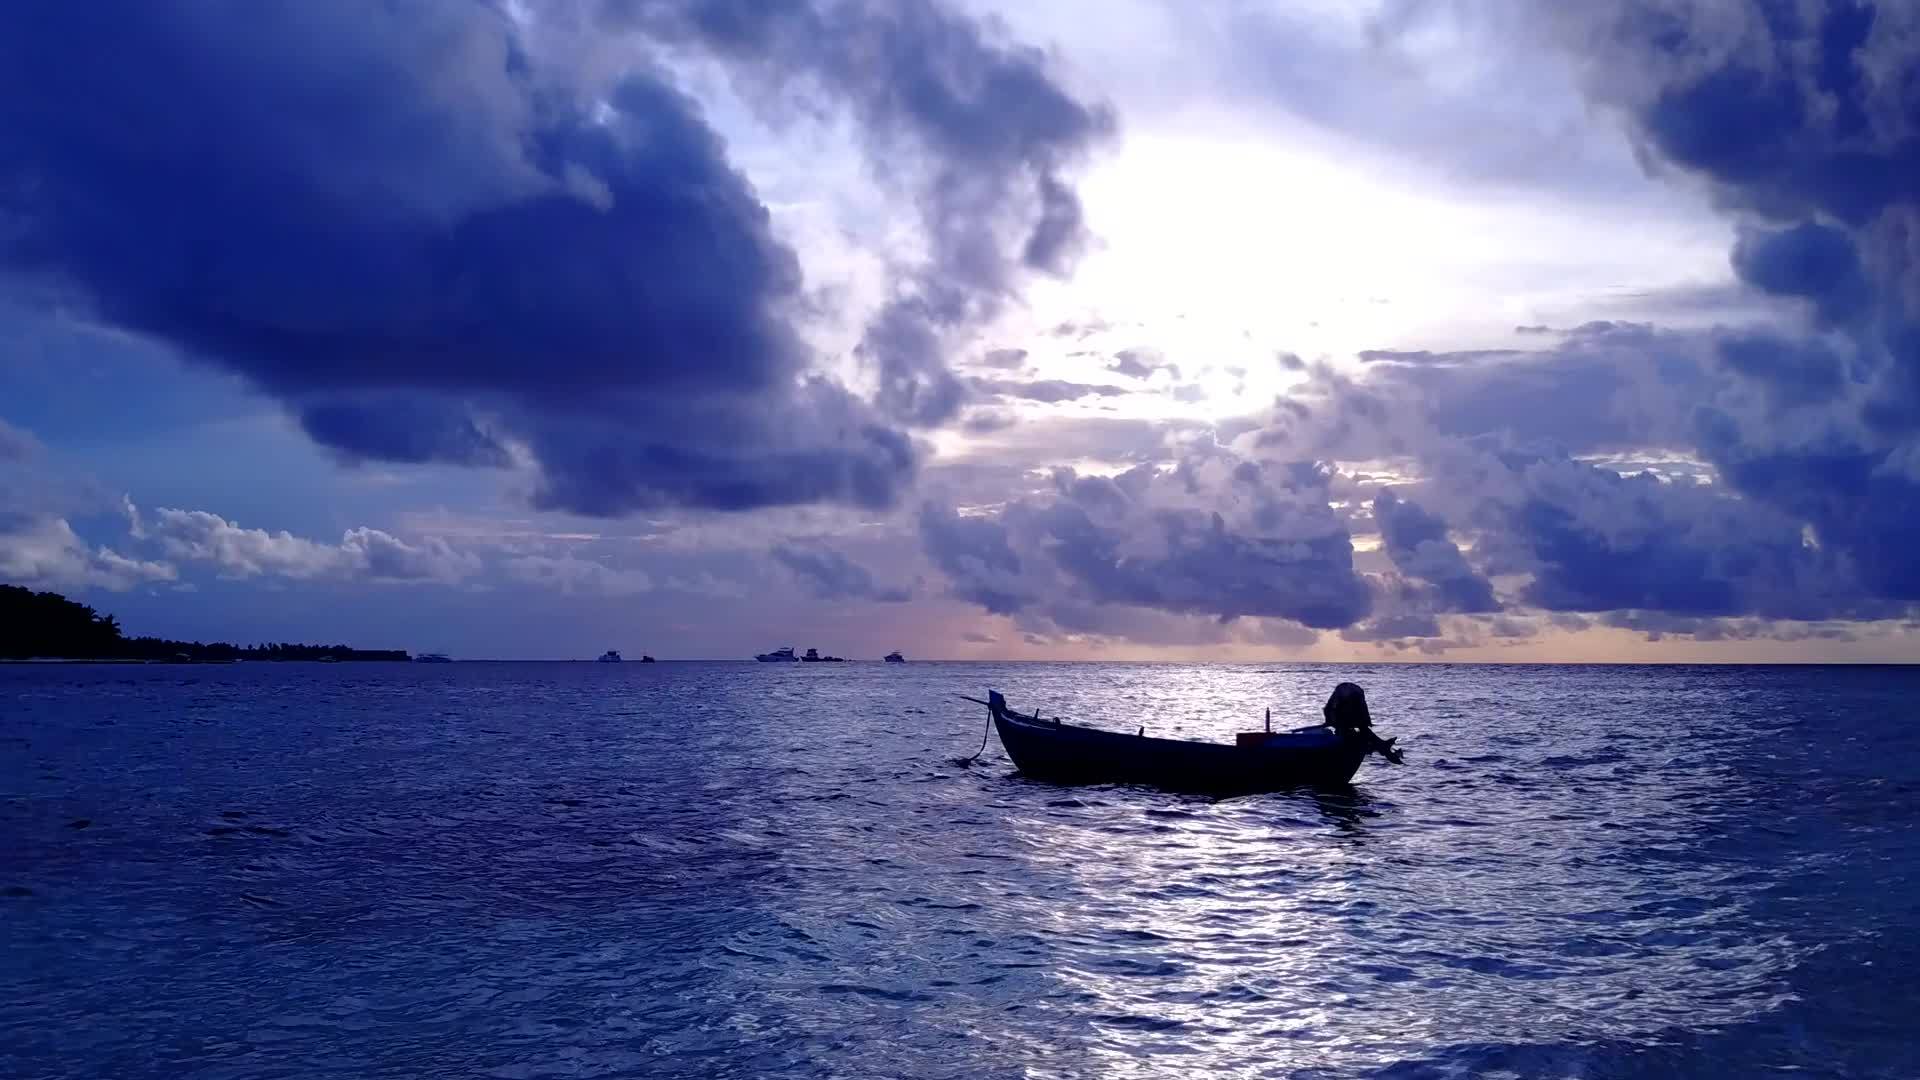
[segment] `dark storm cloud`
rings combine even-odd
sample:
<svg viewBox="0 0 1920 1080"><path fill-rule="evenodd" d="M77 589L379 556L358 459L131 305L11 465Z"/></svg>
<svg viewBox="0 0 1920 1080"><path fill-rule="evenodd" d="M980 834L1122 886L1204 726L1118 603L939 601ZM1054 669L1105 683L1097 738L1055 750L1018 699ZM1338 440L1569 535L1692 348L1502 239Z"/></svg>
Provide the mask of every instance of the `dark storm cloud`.
<svg viewBox="0 0 1920 1080"><path fill-rule="evenodd" d="M1389 395L1417 394L1420 412L1443 434L1466 437L1500 433L1522 443L1554 445L1578 452L1673 444L1688 436L1691 403L1706 399L1712 392L1711 350L1699 335L1670 333L1635 324L1595 323L1570 330L1555 348L1541 352L1475 351L1390 355L1421 357L1417 362L1375 362L1359 392L1347 396L1342 408L1377 426L1382 416L1365 417L1365 391Z"/></svg>
<svg viewBox="0 0 1920 1080"><path fill-rule="evenodd" d="M1353 642L1379 642L1418 638L1439 638L1443 632L1435 616L1425 613L1400 613L1376 617L1360 624L1342 629L1339 635L1342 640Z"/></svg>
<svg viewBox="0 0 1920 1080"><path fill-rule="evenodd" d="M1515 463L1521 490L1504 504L1509 533L1533 553L1533 579L1522 595L1530 603L1552 611L1593 612L1638 609L1701 617L1748 615L1787 619L1879 617L1888 607L1882 591L1861 580L1851 562L1807 540L1800 520L1761 501L1731 495L1712 485L1662 481L1647 473L1629 475L1565 458Z"/></svg>
<svg viewBox="0 0 1920 1080"><path fill-rule="evenodd" d="M1697 417L1699 449L1735 490L1810 525L1816 544L1847 559L1870 594L1899 603L1920 599L1920 575L1911 570L1913 542L1920 537L1920 474L1914 467L1920 408L1920 92L1920 13L1912 5L1836 2L1736 5L1617 3L1580 38L1602 48L1598 93L1625 105L1650 158L1705 180L1720 203L1747 221L1731 262L1743 281L1767 293L1807 301L1818 325L1844 333L1850 348L1836 349L1827 339L1771 337L1724 343L1720 353L1727 367L1764 389L1775 409L1823 406L1821 418L1779 425L1715 404Z"/></svg>
<svg viewBox="0 0 1920 1080"><path fill-rule="evenodd" d="M312 438L350 457L498 466L519 446L539 472L538 504L597 515L670 504L731 510L816 500L886 507L912 479L918 457L906 436L838 385L807 377L808 356L793 328L802 287L799 265L695 104L653 70L635 69L595 94L534 62L513 19L487 5L453 0L327 5L194 0L177 4L9 5L0 18L0 260L10 275L106 324L147 335L242 375L288 404ZM1112 123L1050 82L1039 54L988 37L982 25L925 3L886 9L833 6L830 37L756 37L747 24L813 26L808 5L658 4L739 69L792 70L817 81L863 124L876 155L910 143L927 178L919 199L935 255L869 331L882 362L882 405L899 419L944 420L966 396L943 362L936 330L987 315L1023 271L1057 272L1080 235L1077 206L1059 174Z"/></svg>
<svg viewBox="0 0 1920 1080"><path fill-rule="evenodd" d="M783 544L771 549L771 556L804 583L816 597L833 600L848 599L898 603L912 599L907 589L878 585L870 571L841 553L824 547Z"/></svg>
<svg viewBox="0 0 1920 1080"><path fill-rule="evenodd" d="M537 507L607 516L666 506L686 506L728 511L835 501L875 509L893 506L919 455L906 435L873 420L867 407L834 384L813 378L777 401L785 410L768 415L768 401L686 400L655 405L640 395L606 400L604 416L538 417L534 438L547 476L532 500ZM676 412L653 420L650 429L634 432L633 417L670 407ZM755 443L739 443L750 434Z"/></svg>
<svg viewBox="0 0 1920 1080"><path fill-rule="evenodd" d="M922 509L919 519L920 536L926 552L950 579L954 594L995 614L1016 614L1035 600L1021 580L1024 568L1020 558L1012 549L1005 527L997 520L981 517L963 517L951 509L929 504Z"/></svg>
<svg viewBox="0 0 1920 1080"><path fill-rule="evenodd" d="M1490 582L1474 571L1448 535L1445 523L1412 501L1401 500L1389 489L1376 496L1372 509L1385 549L1393 563L1405 575L1432 585L1442 601L1441 610L1466 613L1498 611Z"/></svg>
<svg viewBox="0 0 1920 1080"><path fill-rule="evenodd" d="M1890 369L1881 389L1900 411L1916 411L1912 368L1920 362L1913 326L1920 290L1920 247L1914 243L1920 196L1920 16L1911 5L1834 2L1735 5L1618 3L1598 23L1607 63L1598 91L1629 106L1636 133L1652 158L1706 180L1719 201L1747 218L1732 264L1743 280L1767 293L1807 299L1823 323L1844 325Z"/></svg>
<svg viewBox="0 0 1920 1080"><path fill-rule="evenodd" d="M1911 471L1905 471L1885 453L1864 449L1847 436L1833 434L1823 441L1803 441L1777 447L1767 447L1764 439L1742 431L1737 422L1721 411L1705 410L1702 415L1702 449L1736 489L1809 523L1817 543L1846 554L1864 586L1878 596L1905 604L1920 602L1920 489Z"/></svg>
<svg viewBox="0 0 1920 1080"><path fill-rule="evenodd" d="M817 88L852 111L874 158L896 179L912 178L929 243L927 262L871 324L861 349L875 362L881 379L880 403L891 416L917 423L944 422L964 403L964 389L946 367L941 341L946 332L980 324L1010 299L1025 273L1064 274L1087 240L1082 209L1065 173L1116 130L1110 110L1080 101L1053 79L1046 53L1008 41L997 25L949 10L932 0L766 0L601 0L600 23L705 50L752 70L780 92L795 84Z"/></svg>
<svg viewBox="0 0 1920 1080"><path fill-rule="evenodd" d="M1871 289L1851 237L1839 228L1808 222L1785 229L1769 230L1750 228L1743 231L1732 255L1732 266L1742 280L1769 294L1802 298L1811 301L1824 324L1846 323L1864 313L1871 304Z"/></svg>
<svg viewBox="0 0 1920 1080"><path fill-rule="evenodd" d="M377 395L360 400L316 400L301 406L298 417L302 429L317 442L357 456L404 463L438 462L479 466L505 466L509 461L506 449L478 427L470 411L458 404L426 396Z"/></svg>
<svg viewBox="0 0 1920 1080"><path fill-rule="evenodd" d="M1620 87L1638 99L1638 128L1662 158L1711 178L1725 203L1782 220L1807 219L1817 212L1859 227L1890 206L1914 199L1914 177L1920 174L1920 133L1912 113L1913 13L1903 6L1835 0L1798 5L1759 3L1729 5L1622 3L1611 25L1614 47L1632 59L1611 77L1620 80L1649 79L1645 85Z"/></svg>
<svg viewBox="0 0 1920 1080"><path fill-rule="evenodd" d="M1520 607L1543 609L1557 628L1584 625L1576 613L1637 610L1696 620L1709 635L1721 621L1879 618L1898 611L1897 590L1920 584L1895 553L1920 541L1903 522L1920 521L1920 506L1901 500L1904 480L1871 470L1879 459L1837 460L1786 485L1794 491L1824 491L1827 501L1783 506L1784 495L1767 497L1710 438L1715 415L1736 426L1727 446L1738 449L1745 426L1763 428L1786 407L1799 417L1834 391L1818 369L1801 377L1796 402L1783 403L1745 372L1777 361L1766 336L1730 331L1672 332L1635 324L1599 322L1557 332L1560 340L1542 351L1428 354L1421 363L1377 362L1354 376L1317 364L1264 421L1243 420L1155 439L1158 465L1109 478L1060 473L1052 492L1028 495L987 516L923 517L923 542L964 599L1071 633L1123 626L1115 611L1157 611L1183 617L1266 617L1342 631L1345 640L1453 647L1470 626L1445 614L1498 612L1491 576L1516 575ZM1300 533L1298 522L1271 532L1249 513L1260 487L1286 489L1284 461L1302 458L1399 463L1390 471L1419 477L1388 492L1364 475L1322 474L1314 484L1294 484L1295 506L1313 503L1343 539L1347 527L1333 506L1371 502L1389 572L1362 574L1309 544L1292 549L1328 581L1355 581L1350 603L1308 613L1300 580L1254 557L1255 539ZM1448 522L1475 540L1471 564L1449 534ZM1718 485L1693 481L1714 471L1692 454L1723 462ZM1144 431L1115 430L1135 447L1146 446Z"/></svg>
<svg viewBox="0 0 1920 1080"><path fill-rule="evenodd" d="M1846 379L1845 360L1823 342L1790 340L1775 334L1746 333L1730 335L1717 344L1720 361L1729 369L1759 382L1777 406L1788 407L1828 402L1842 394Z"/></svg>
<svg viewBox="0 0 1920 1080"><path fill-rule="evenodd" d="M999 614L1033 612L1073 631L1100 633L1109 620L1131 620L1130 609L1225 620L1247 617L1284 619L1312 628L1343 628L1368 615L1372 599L1365 582L1354 570L1351 536L1328 506L1328 474L1310 465L1264 468L1254 463L1193 459L1169 470L1143 466L1111 478L1058 470L1052 494L1012 502L993 515L961 517L953 510L930 505L921 514L922 545L952 581L955 594Z"/></svg>
<svg viewBox="0 0 1920 1080"><path fill-rule="evenodd" d="M1785 485L1791 491L1824 492L1819 501L1783 506L1785 493L1758 498L1756 484L1706 438L1712 416L1733 427L1727 443L1738 448L1740 423L1765 427L1771 414L1730 376L1705 367L1732 338L1723 333L1675 334L1629 328L1579 331L1553 349L1485 362L1374 366L1355 379L1318 367L1289 410L1276 410L1267 428L1234 441L1252 452L1393 461L1420 479L1393 492L1371 491L1384 551L1404 580L1377 574L1374 620L1499 608L1486 581L1493 575L1523 576L1520 604L1555 611L1657 610L1697 618L1751 617L1806 620L1885 617L1915 580L1895 552L1920 540L1903 522L1920 519L1920 505L1902 501L1904 480L1871 472L1875 459L1836 460ZM1724 484L1695 484L1689 452L1721 461ZM1624 477L1635 457L1657 465L1660 453L1679 455L1662 480L1648 472ZM1446 535L1448 520L1476 539L1471 567ZM1591 381L1569 380L1563 396L1551 393L1552 376L1559 371L1591 371ZM1715 401L1741 410L1742 421L1716 409ZM1420 511L1409 514L1402 490L1413 493ZM1395 636L1366 625L1353 635ZM1755 462L1763 474L1778 465Z"/></svg>

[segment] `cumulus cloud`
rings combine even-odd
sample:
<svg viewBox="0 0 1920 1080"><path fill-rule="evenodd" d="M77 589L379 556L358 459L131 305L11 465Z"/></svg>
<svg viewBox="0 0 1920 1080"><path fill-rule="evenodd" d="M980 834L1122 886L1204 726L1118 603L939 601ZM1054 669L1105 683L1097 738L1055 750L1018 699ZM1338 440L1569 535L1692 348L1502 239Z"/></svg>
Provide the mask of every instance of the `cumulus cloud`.
<svg viewBox="0 0 1920 1080"><path fill-rule="evenodd" d="M1371 508L1385 548L1394 565L1406 576L1432 585L1438 594L1440 610L1458 612L1490 612L1498 609L1490 583L1470 567L1456 544L1449 538L1444 522L1411 501L1402 501L1390 489L1377 495Z"/></svg>
<svg viewBox="0 0 1920 1080"><path fill-rule="evenodd" d="M1802 310L1805 326L1689 334L1610 323L1588 324L1543 354L1376 352L1363 355L1375 370L1321 413L1280 418L1264 435L1275 448L1321 439L1351 453L1377 452L1428 478L1422 496L1445 500L1483 534L1487 556L1533 578L1522 600L1559 609L1604 611L1626 606L1688 619L1790 613L1792 618L1868 617L1920 601L1920 577L1909 554L1920 541L1920 320L1920 138L1910 92L1920 74L1920 13L1909 5L1820 2L1789 4L1611 0L1583 5L1400 5L1387 32L1419 26L1427 16L1479 18L1508 37L1542 27L1584 76L1589 93L1625 118L1642 160L1657 173L1703 185L1737 225L1729 266L1745 288ZM1687 456L1719 483L1710 489L1619 475L1590 459L1663 453ZM1472 444L1489 438L1519 455Z"/></svg>
<svg viewBox="0 0 1920 1080"><path fill-rule="evenodd" d="M46 587L97 588L122 591L144 584L174 580L178 575L174 567L166 562L135 559L104 546L90 546L78 536L64 518L0 513L0 582Z"/></svg>
<svg viewBox="0 0 1920 1080"><path fill-rule="evenodd" d="M773 547L771 557L788 570L818 598L833 600L867 600L886 603L899 603L911 600L911 592L905 588L879 585L870 571L841 553L819 545L786 543Z"/></svg>
<svg viewBox="0 0 1920 1080"><path fill-rule="evenodd" d="M411 544L381 530L363 527L347 530L337 544L320 543L282 531L246 528L211 512L156 508L149 523L130 507L135 537L154 540L172 559L211 564L221 575L244 578L268 576L300 580L358 580L386 583L456 583L475 575L481 567L476 555L456 551L438 537Z"/></svg>
<svg viewBox="0 0 1920 1080"><path fill-rule="evenodd" d="M1837 441L1832 456L1792 477L1785 490L1758 497L1760 477L1740 475L1741 458L1712 444L1714 424L1728 426L1727 443L1740 447L1745 424L1783 426L1777 408L1717 359L1743 339L1732 331L1680 333L1609 325L1582 328L1538 353L1434 355L1424 363L1377 363L1355 378L1320 367L1261 423L1224 425L1216 436L1259 461L1300 457L1375 463L1397 477L1391 490L1370 487L1363 469L1330 497L1373 499L1373 523L1394 573L1368 576L1375 595L1370 622L1343 627L1349 640L1389 640L1448 625L1434 616L1501 610L1489 579L1503 574L1521 580L1512 603L1549 612L1657 611L1688 618L1799 620L1888 617L1905 604L1913 573L1897 553L1920 508L1905 500L1906 481ZM1448 520L1476 539L1471 565L1449 534ZM1781 466L1757 461L1762 477ZM1635 460L1665 466L1664 477Z"/></svg>
<svg viewBox="0 0 1920 1080"><path fill-rule="evenodd" d="M1920 602L1920 577L1909 554L1920 537L1920 478L1909 468L1920 423L1920 221L1920 133L1911 92L1920 73L1920 13L1908 5L1837 2L1794 5L1672 4L1657 9L1625 0L1559 16L1580 50L1595 51L1594 92L1624 110L1649 162L1703 182L1742 226L1730 265L1745 282L1769 294L1804 303L1823 335L1728 341L1720 354L1727 369L1761 388L1775 415L1762 417L1718 401L1695 414L1695 442L1733 489L1810 526L1818 547L1851 560L1865 589L1891 602Z"/></svg>
<svg viewBox="0 0 1920 1080"><path fill-rule="evenodd" d="M1497 350L1389 354L1397 359L1370 365L1365 381L1347 395L1341 411L1363 427L1368 420L1362 398L1410 399L1426 422L1444 436L1469 437L1498 433L1524 444L1557 446L1578 454L1686 444L1692 440L1692 406L1718 394L1714 341L1710 335L1664 331L1645 325L1602 321L1573 328L1551 349L1529 352Z"/></svg>
<svg viewBox="0 0 1920 1080"><path fill-rule="evenodd" d="M121 591L145 584L175 580L177 569L167 562L130 556L110 546L90 544L75 531L70 522L108 509L110 503L86 477L67 473L46 461L44 449L31 433L0 420L0 581L41 587L98 588Z"/></svg>
<svg viewBox="0 0 1920 1080"><path fill-rule="evenodd" d="M1438 621L1431 613L1403 612L1387 615L1382 615L1360 624L1342 629L1339 635L1341 639L1351 642L1380 642L1414 638L1438 638L1443 634Z"/></svg>
<svg viewBox="0 0 1920 1080"><path fill-rule="evenodd" d="M996 514L963 516L951 508L928 504L919 517L923 545L960 597L1001 615L1035 611L1064 626L1097 632L1106 616L1132 609L1226 620L1248 617L1288 620L1315 629L1345 627L1368 614L1370 591L1354 569L1351 535L1328 504L1328 475L1310 464L1273 468L1218 458L1188 460L1172 469L1141 466L1113 478L1058 471L1051 494L1009 503Z"/></svg>
<svg viewBox="0 0 1920 1080"><path fill-rule="evenodd" d="M878 366L881 409L815 373L800 336L801 265L694 102L637 49L604 81L543 58L527 39L542 20L564 21L579 4L529 4L512 15L495 5L443 0L414 4L258 5L210 2L0 12L0 264L45 296L239 374L286 403L311 438L351 458L532 468L538 505L600 516L673 505L732 510L813 501L890 506L912 480L919 456L900 423L945 420L965 394L944 363L943 334L990 316L1024 274L1063 271L1084 230L1066 171L1112 127L1110 115L1059 88L1040 53L1003 40L989 26L926 1L902 5L650 3L608 5L596 18L635 29L648 44L695 48L733 69L808 81L862 130L873 156L912 176L930 255L909 272L867 336Z"/></svg>
<svg viewBox="0 0 1920 1080"><path fill-rule="evenodd" d="M1529 462L1517 470L1524 492L1510 509L1510 529L1534 553L1534 579L1524 592L1527 599L1545 609L1587 612L1640 608L1685 615L1720 616L1757 613L1783 617L1822 617L1851 602L1840 567L1804 540L1800 526L1788 517L1707 486L1663 482L1645 473L1630 476L1566 459Z"/></svg>

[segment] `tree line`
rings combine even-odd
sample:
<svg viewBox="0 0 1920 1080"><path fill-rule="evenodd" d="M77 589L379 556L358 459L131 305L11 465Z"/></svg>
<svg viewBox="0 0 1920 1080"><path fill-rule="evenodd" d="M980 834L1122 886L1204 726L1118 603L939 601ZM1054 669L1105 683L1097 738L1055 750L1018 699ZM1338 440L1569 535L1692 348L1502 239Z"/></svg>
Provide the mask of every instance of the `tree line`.
<svg viewBox="0 0 1920 1080"><path fill-rule="evenodd" d="M52 592L0 584L0 659L190 660L200 662L247 660L271 661L290 660L409 660L409 654L402 650L362 650L343 645L316 645L279 642L242 645L177 641L149 636L127 637L115 617Z"/></svg>

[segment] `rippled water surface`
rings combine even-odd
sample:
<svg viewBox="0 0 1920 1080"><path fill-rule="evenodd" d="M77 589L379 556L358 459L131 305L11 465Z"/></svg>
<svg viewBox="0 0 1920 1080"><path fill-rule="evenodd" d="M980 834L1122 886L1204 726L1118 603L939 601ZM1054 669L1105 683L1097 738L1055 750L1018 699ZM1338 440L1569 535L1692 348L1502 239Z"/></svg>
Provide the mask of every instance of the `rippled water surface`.
<svg viewBox="0 0 1920 1080"><path fill-rule="evenodd" d="M1920 734L1920 670L1808 668L1305 667L1100 665L711 665L659 663L0 668L0 1077L1146 1077L1305 1077L1920 1076ZM1340 678L1365 684L1380 728L1408 749L1406 768L1370 760L1351 789L1213 801L1124 788L1061 788L1018 779L995 742L975 765L955 764L979 745L983 711L951 696L1000 688L1017 707L1156 734L1228 740L1272 705L1277 722L1307 723Z"/></svg>

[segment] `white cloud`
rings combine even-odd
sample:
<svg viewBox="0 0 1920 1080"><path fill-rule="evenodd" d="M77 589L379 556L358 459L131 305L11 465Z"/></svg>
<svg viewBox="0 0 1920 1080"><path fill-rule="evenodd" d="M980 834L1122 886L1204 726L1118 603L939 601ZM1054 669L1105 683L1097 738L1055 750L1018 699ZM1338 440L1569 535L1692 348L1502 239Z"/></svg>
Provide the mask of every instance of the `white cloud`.
<svg viewBox="0 0 1920 1080"><path fill-rule="evenodd" d="M428 538L415 545L380 530L363 527L347 531L343 538L340 549L350 557L356 570L376 581L418 581L455 584L480 571L480 559L471 553L454 551L443 539Z"/></svg>
<svg viewBox="0 0 1920 1080"><path fill-rule="evenodd" d="M171 581L176 577L176 568L165 562L134 559L106 547L89 547L62 517L26 517L10 519L0 515L0 578L10 583L37 586L95 587L121 591L152 582Z"/></svg>
<svg viewBox="0 0 1920 1080"><path fill-rule="evenodd" d="M134 536L151 536L175 559L213 563L224 576L244 578L271 576L299 580L332 579L396 582L458 583L480 571L479 557L452 549L445 541L433 537L414 545L381 530L364 527L347 530L338 544L325 544L282 531L246 528L212 513L159 507L150 526L142 523L135 507L128 503Z"/></svg>

